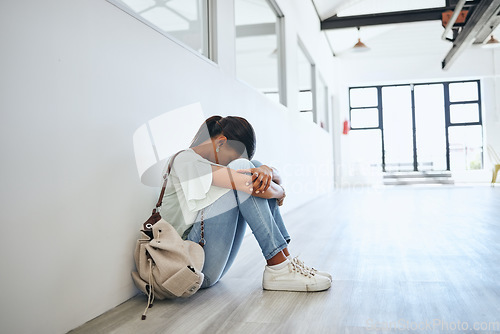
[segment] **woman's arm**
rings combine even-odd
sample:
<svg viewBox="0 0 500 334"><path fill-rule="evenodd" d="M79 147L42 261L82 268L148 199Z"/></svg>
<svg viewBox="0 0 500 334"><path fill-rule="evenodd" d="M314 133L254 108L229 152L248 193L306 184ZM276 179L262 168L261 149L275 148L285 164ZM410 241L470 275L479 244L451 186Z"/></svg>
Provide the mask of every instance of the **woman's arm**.
<svg viewBox="0 0 500 334"><path fill-rule="evenodd" d="M270 182L267 190L257 192L258 190L254 188L254 183L252 179L252 175L245 174L228 168L216 166L212 166L212 184L221 187L245 192L254 196L268 199L271 198L275 198L279 199L284 197L284 192L281 186L274 182ZM235 182L232 186L231 178Z"/></svg>
<svg viewBox="0 0 500 334"><path fill-rule="evenodd" d="M258 167L245 169L240 169L236 171L239 173L244 173L251 174L253 182L254 189L257 189L256 192L257 193L266 191L273 182L281 186L282 180L276 168L265 165L262 165Z"/></svg>

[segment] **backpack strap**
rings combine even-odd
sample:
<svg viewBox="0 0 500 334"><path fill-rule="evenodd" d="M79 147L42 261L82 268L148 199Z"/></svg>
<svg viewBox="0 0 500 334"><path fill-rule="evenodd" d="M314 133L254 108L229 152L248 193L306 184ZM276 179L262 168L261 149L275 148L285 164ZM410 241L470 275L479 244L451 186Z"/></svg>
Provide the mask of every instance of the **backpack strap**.
<svg viewBox="0 0 500 334"><path fill-rule="evenodd" d="M168 165L167 170L164 176L163 175L164 180L159 198L157 203L155 207L152 211L151 215L146 222L143 223L143 227L142 231L151 239L153 239L152 230L153 225L161 219L161 216L159 212L159 208L161 207L163 198L166 189L168 177L169 173L170 174L173 163L178 154L184 151L183 149L172 156Z"/></svg>
<svg viewBox="0 0 500 334"><path fill-rule="evenodd" d="M155 208L156 208L157 212L160 207L161 207L163 198L166 188L168 177L169 173L170 174L173 164L174 160L177 156L179 154L185 150L181 150L172 156L168 165L167 170L164 176L163 175L164 180L159 198Z"/></svg>

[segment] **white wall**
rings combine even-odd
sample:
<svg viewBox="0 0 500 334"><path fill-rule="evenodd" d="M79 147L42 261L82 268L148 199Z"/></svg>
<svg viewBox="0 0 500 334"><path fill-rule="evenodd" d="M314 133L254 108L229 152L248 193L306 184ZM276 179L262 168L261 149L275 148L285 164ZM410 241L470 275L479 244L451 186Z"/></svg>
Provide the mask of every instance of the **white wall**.
<svg viewBox="0 0 500 334"><path fill-rule="evenodd" d="M471 47L458 57L449 70L445 71L441 70L441 62L451 47L451 43L434 43L429 50L418 46L411 50L407 50L395 55L385 54L380 50L371 51L359 54L348 54L337 58L339 78L337 82L339 98L338 110L335 114L336 123L340 124L344 119L348 119L349 111L348 88L354 86L445 81L472 79L480 79L481 87L484 134L485 144L489 144L500 152L500 101L498 92L500 91L500 50ZM347 186L352 185L353 179L349 177L352 168L351 155L357 153L349 151L349 136L340 136L336 142L336 151L341 150L341 157L336 160L342 162L338 172L338 183ZM486 152L484 156L486 166L482 172L472 171L464 173L453 173L456 181L487 182L491 180L490 164Z"/></svg>
<svg viewBox="0 0 500 334"><path fill-rule="evenodd" d="M234 77L234 34L232 1L222 0L218 3L219 62L214 64L197 56L103 0L68 1L60 0L36 1L5 1L0 4L0 38L2 46L0 67L1 117L0 126L2 166L1 199L3 204L0 212L3 231L1 238L1 299L0 332L5 333L63 333L117 305L136 294L129 275L133 268L132 253L140 224L147 217L159 189L141 185L134 158L132 137L136 129L149 120L177 107L200 102L206 114L239 115L246 117L255 127L259 143L256 158L281 168L288 185L287 209L295 208L327 190L324 177L330 174L332 162L331 136L316 125L304 123L296 112L294 62L297 34L301 34L324 77L330 77L331 58L311 4L303 1L279 1L286 18L287 57L289 109L272 102ZM307 24L297 24L298 15L305 15Z"/></svg>

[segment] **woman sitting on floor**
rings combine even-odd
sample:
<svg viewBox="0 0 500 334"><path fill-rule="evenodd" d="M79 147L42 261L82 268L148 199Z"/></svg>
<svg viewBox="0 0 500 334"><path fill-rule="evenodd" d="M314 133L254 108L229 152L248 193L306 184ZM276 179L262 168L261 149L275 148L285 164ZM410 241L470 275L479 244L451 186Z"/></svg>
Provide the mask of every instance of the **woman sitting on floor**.
<svg viewBox="0 0 500 334"><path fill-rule="evenodd" d="M222 278L231 266L241 245L247 224L249 225L262 250L263 255L267 262L263 276L263 288L267 290L310 291L320 291L328 289L331 285L331 275L306 266L297 258L291 258L287 247L290 240L278 207L283 203L285 192L281 185L282 181L276 169L263 165L256 161L251 161L256 148L255 131L245 118L230 116L226 117L212 116L202 124L189 149L181 152L175 157L170 174L161 212L164 219L170 222L181 236L185 239L197 242L202 239L207 240L204 247L205 255L203 289L212 286Z"/></svg>

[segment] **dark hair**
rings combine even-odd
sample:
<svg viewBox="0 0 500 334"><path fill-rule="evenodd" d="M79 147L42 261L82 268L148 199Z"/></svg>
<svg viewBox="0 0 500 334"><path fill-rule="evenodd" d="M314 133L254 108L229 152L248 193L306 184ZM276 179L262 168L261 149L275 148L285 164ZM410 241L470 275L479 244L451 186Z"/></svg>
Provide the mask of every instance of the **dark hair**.
<svg viewBox="0 0 500 334"><path fill-rule="evenodd" d="M221 134L225 136L228 140L227 144L233 148L237 152L241 155L246 150L249 159L252 159L255 152L256 144L255 132L252 126L245 118L233 116L222 117L220 116L211 116L201 126L194 138L190 146L191 148L199 145L208 139L213 138Z"/></svg>

